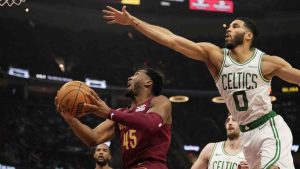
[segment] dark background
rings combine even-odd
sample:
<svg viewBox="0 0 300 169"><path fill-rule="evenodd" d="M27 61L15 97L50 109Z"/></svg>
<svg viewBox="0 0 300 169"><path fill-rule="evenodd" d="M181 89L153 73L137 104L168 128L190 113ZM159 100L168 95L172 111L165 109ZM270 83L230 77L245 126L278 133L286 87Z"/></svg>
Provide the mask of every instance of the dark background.
<svg viewBox="0 0 300 169"><path fill-rule="evenodd" d="M85 145L76 137L68 126L56 112L53 102L57 89L64 83L55 81L36 79L35 75L40 74L66 77L83 81L87 77L107 81L108 89L94 89L114 108L126 105L129 101L123 97L123 90L126 86L127 78L138 68L144 66L154 67L164 73L166 78L164 95L169 96L175 95L187 95L191 99L185 103L173 103L173 115L172 144L168 157L168 164L170 168L176 169L189 168L199 152L183 151L183 145L199 145L201 150L207 143L219 141L226 139L224 123L227 113L225 105L211 102L212 97L219 95L213 80L204 64L187 58L176 52L152 42L130 27L124 27L117 25L107 25L102 19L101 11L108 4L120 9L121 5L118 1L90 0L28 0L19 6L7 7L0 7L0 149L0 165L16 166L16 168L93 168L94 164L91 154L92 150ZM256 46L268 54L282 57L296 68L300 69L300 50L299 46L300 30L300 1L294 0L264 0L234 1L234 14L192 11L188 10L188 1L181 2L171 2L171 7L160 6L160 0L141 0L141 6L128 5L127 10L132 14L151 23L165 27L177 34L197 42L207 41L223 47L225 30L221 25L230 23L235 17L241 16L250 17L256 21L260 32L260 37ZM289 93L282 93L282 87L292 87L296 86L275 78L272 83L272 94L278 98L274 103L273 109L283 116L292 130L294 138L294 144L300 145L299 117L300 103L299 92ZM113 168L121 168L121 161L118 138L112 140ZM31 79L24 79L7 75L8 67L15 67L29 70ZM80 119L93 128L103 120L91 116ZM296 168L300 168L300 157L299 152L293 152ZM64 73L59 67L58 63L64 63L65 67ZM24 12L27 7L30 12Z"/></svg>

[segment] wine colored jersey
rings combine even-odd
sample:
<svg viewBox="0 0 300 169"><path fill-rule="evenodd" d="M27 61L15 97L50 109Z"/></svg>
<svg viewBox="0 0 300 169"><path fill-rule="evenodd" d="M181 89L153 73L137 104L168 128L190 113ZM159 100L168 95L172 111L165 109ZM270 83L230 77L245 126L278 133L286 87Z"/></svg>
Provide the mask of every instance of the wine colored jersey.
<svg viewBox="0 0 300 169"><path fill-rule="evenodd" d="M156 132L151 134L144 131L129 128L121 124L118 124L118 128L120 132L120 139L123 161L123 168L126 169L142 168L145 169L167 169L166 161L167 157L167 153L170 145L171 137L171 124L165 124ZM150 98L142 104L133 109L123 108L119 110L123 113L134 113L132 112L141 113L146 113L150 109L150 105L152 98Z"/></svg>

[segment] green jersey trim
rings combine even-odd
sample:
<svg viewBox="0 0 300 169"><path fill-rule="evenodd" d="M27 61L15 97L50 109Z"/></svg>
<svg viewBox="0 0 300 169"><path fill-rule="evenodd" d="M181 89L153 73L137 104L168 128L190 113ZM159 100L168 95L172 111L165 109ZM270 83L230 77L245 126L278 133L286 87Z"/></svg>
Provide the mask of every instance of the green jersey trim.
<svg viewBox="0 0 300 169"><path fill-rule="evenodd" d="M265 169L269 169L269 167L276 163L279 159L281 150L281 145L280 140L277 129L277 128L273 117L270 121L271 126L275 140L276 140L276 149L274 157L262 168Z"/></svg>
<svg viewBox="0 0 300 169"><path fill-rule="evenodd" d="M208 164L210 164L212 158L215 152L216 146L217 148L217 143L214 143L214 146L212 152L208 161Z"/></svg>
<svg viewBox="0 0 300 169"><path fill-rule="evenodd" d="M262 79L263 80L268 83L272 80L270 80L266 79L263 75L261 67L262 67L262 58L265 53L262 53L260 56L258 68L259 68L259 72Z"/></svg>
<svg viewBox="0 0 300 169"><path fill-rule="evenodd" d="M242 150L241 148L240 150L236 152L231 154L231 153L226 152L225 147L225 141L222 142L222 147L221 145L223 153L228 156L235 156L241 152Z"/></svg>
<svg viewBox="0 0 300 169"><path fill-rule="evenodd" d="M229 57L231 61L235 64L239 66L242 66L247 64L252 61L255 57L257 52L257 50L258 49L254 48L254 51L251 57L252 58L250 58L246 61L243 63L239 63L232 58L231 53L230 51L229 56Z"/></svg>
<svg viewBox="0 0 300 169"><path fill-rule="evenodd" d="M226 55L227 51L225 47L223 50L224 51L222 64L217 77L215 81L215 83L218 81L222 73L225 63L226 59Z"/></svg>

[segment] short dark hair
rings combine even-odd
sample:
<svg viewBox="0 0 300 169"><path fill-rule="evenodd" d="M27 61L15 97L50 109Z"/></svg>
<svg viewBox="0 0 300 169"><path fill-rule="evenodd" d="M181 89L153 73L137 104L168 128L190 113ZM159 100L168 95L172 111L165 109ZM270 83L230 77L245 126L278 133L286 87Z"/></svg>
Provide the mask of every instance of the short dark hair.
<svg viewBox="0 0 300 169"><path fill-rule="evenodd" d="M245 17L239 17L234 20L239 20L243 21L245 26L253 33L253 38L251 46L253 46L255 43L259 35L259 32L256 24L255 21L252 20L252 19Z"/></svg>
<svg viewBox="0 0 300 169"><path fill-rule="evenodd" d="M163 74L157 71L152 68L144 68L141 70L145 70L146 74L150 77L153 82L152 91L153 95L157 96L161 94L162 88L164 84L163 82L164 80Z"/></svg>

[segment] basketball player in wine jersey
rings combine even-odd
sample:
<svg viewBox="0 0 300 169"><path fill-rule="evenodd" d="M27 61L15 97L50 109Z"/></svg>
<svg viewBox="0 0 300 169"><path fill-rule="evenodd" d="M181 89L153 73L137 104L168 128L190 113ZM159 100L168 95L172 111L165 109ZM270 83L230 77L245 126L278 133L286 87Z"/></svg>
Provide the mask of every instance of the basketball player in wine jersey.
<svg viewBox="0 0 300 169"><path fill-rule="evenodd" d="M121 11L108 6L103 12L104 14L103 18L106 19L108 24L114 24L127 25L131 26L142 33L149 38L160 44L173 49L192 59L204 62L208 68L215 81L217 87L225 101L228 108L233 117L238 123L242 132L243 146L244 155L249 164L251 169L274 169L278 168L283 169L293 169L294 167L291 151L292 141L293 140L291 130L281 116L276 114L272 109L271 100L269 96L272 78L276 76L288 82L300 85L300 70L294 68L287 62L283 59L277 56L271 56L258 49L253 47L253 42L257 39L258 33L256 25L251 19L245 18L238 18L232 21L226 32L225 39L225 48L222 49L214 44L205 42L196 43L174 34L165 28L147 23L133 16L127 11L124 5Z"/></svg>
<svg viewBox="0 0 300 169"><path fill-rule="evenodd" d="M160 94L163 83L163 78L159 73L149 68L139 70L132 76L128 78L128 86L126 96L132 99L132 103L127 107L121 108L116 110L111 108L93 92L87 94L93 102L93 104L85 104L85 110L89 110L101 118L106 118L108 119L93 129L81 123L77 118L69 116L65 113L61 112L61 114L79 138L88 145L91 146L111 140L115 134L119 133L122 152L123 164L123 169L167 169L166 159L171 139L171 126L172 122L171 109L171 104L168 98Z"/></svg>

